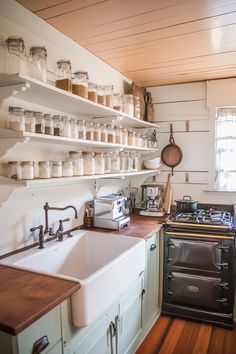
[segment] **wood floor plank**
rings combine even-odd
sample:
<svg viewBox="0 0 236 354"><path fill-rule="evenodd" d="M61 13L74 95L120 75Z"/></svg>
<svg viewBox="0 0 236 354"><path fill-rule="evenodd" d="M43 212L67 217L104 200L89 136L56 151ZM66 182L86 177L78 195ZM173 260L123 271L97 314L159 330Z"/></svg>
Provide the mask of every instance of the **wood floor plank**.
<svg viewBox="0 0 236 354"><path fill-rule="evenodd" d="M233 329L235 330L228 330L218 327L213 327L212 334L207 354L236 354L236 328Z"/></svg>
<svg viewBox="0 0 236 354"><path fill-rule="evenodd" d="M196 339L196 343L191 353L194 354L207 354L211 336L212 330L212 326L207 325L205 324L201 324L200 329L198 335Z"/></svg>
<svg viewBox="0 0 236 354"><path fill-rule="evenodd" d="M173 321L173 319L169 317L163 316L161 316L159 320L156 322L146 338L141 345L136 353L137 354L152 354L157 352L158 348L161 344L163 336L167 333L168 330Z"/></svg>
<svg viewBox="0 0 236 354"><path fill-rule="evenodd" d="M183 332L184 324L185 326L185 321L181 319L175 319L168 333L162 346L158 353L161 354L176 354L177 343L178 343L180 337Z"/></svg>

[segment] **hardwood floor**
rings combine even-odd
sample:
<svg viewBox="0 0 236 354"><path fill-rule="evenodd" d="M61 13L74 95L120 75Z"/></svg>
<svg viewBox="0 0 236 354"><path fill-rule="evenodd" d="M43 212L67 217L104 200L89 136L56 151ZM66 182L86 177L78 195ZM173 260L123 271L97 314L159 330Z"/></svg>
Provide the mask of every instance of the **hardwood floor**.
<svg viewBox="0 0 236 354"><path fill-rule="evenodd" d="M233 330L229 330L219 327L209 325L202 323L173 318L165 316L161 316L155 324L146 338L139 348L136 354L236 354L236 328Z"/></svg>

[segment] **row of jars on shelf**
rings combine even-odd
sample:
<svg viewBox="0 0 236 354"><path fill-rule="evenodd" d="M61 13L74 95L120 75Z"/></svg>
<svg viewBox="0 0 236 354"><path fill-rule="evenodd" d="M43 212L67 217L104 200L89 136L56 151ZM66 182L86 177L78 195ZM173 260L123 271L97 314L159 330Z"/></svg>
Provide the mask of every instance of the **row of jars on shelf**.
<svg viewBox="0 0 236 354"><path fill-rule="evenodd" d="M56 77L56 87L67 91L92 101L126 113L137 118L140 118L140 104L139 97L128 94L113 93L113 85L99 85L89 80L88 72L84 71L77 71L72 74L72 68L70 60L57 60ZM41 46L34 46L29 48L29 54L26 54L24 41L22 37L12 36L6 40L4 67L2 71L9 74L19 72L28 75L45 82L47 81L47 64L46 60L47 56L47 51L45 47Z"/></svg>
<svg viewBox="0 0 236 354"><path fill-rule="evenodd" d="M43 179L78 176L87 176L107 174L111 173L130 172L134 172L140 170L140 158L138 153L133 151L128 153L122 152L118 153L116 152L103 154L105 153L84 152L78 151L69 151L69 157L64 161L39 161L37 164L33 161L8 161L8 178L20 180L31 180L36 178Z"/></svg>
<svg viewBox="0 0 236 354"><path fill-rule="evenodd" d="M124 129L120 126L115 126L113 123L109 124L103 124L90 122L83 120L79 120L65 116L46 114L42 112L36 112L24 109L20 107L14 107L10 106L9 109L8 124L8 128L15 131L20 131L33 132L50 135L67 137L72 138L86 140L109 143L136 146L142 148L157 148L157 140L153 137L147 137L143 134L137 133L135 131Z"/></svg>

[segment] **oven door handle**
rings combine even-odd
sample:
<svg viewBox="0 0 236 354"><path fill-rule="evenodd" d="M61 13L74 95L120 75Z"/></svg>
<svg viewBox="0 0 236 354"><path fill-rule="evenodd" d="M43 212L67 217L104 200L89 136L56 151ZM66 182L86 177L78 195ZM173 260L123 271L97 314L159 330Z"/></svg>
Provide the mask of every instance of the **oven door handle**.
<svg viewBox="0 0 236 354"><path fill-rule="evenodd" d="M228 289L228 285L230 285L226 282L223 282L218 285L225 289Z"/></svg>
<svg viewBox="0 0 236 354"><path fill-rule="evenodd" d="M218 245L220 246L216 246L216 248L224 251L228 253L229 251L229 246L222 246Z"/></svg>
<svg viewBox="0 0 236 354"><path fill-rule="evenodd" d="M227 305L228 303L228 299L224 298L220 298L222 299L216 299L216 301L224 305Z"/></svg>
<svg viewBox="0 0 236 354"><path fill-rule="evenodd" d="M217 263L217 267L218 266L222 267L222 269L228 269L228 263Z"/></svg>

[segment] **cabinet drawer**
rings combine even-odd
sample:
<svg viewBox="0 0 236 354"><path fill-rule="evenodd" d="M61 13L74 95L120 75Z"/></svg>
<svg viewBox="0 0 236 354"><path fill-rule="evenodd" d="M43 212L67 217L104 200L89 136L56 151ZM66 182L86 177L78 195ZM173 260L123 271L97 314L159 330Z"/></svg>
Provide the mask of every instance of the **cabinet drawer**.
<svg viewBox="0 0 236 354"><path fill-rule="evenodd" d="M45 353L49 352L54 345L61 340L60 316L60 306L58 306L52 310L21 332L18 336L18 342L19 354L31 354L35 342L37 342L41 337L47 336L49 344L47 346L41 353Z"/></svg>

